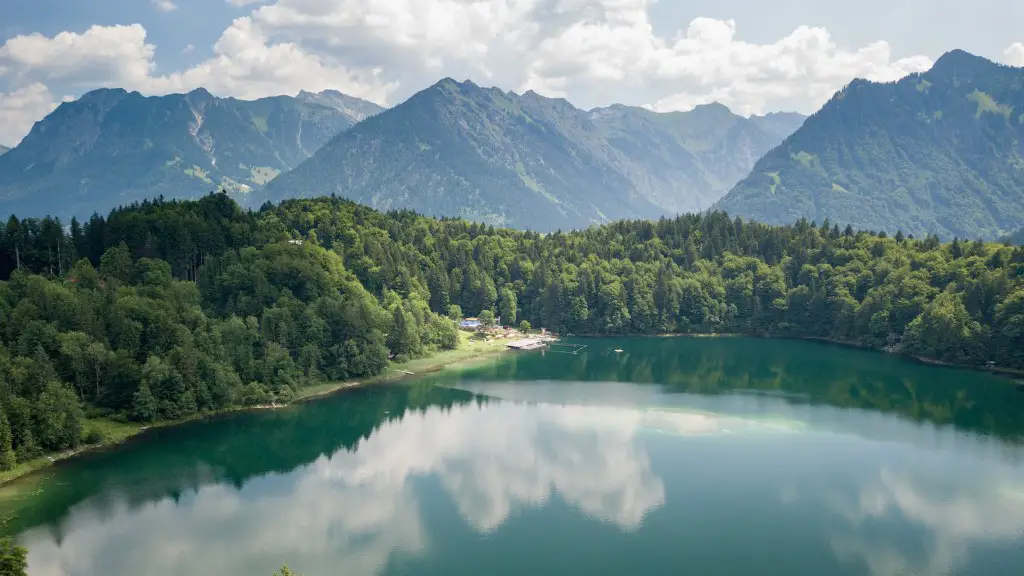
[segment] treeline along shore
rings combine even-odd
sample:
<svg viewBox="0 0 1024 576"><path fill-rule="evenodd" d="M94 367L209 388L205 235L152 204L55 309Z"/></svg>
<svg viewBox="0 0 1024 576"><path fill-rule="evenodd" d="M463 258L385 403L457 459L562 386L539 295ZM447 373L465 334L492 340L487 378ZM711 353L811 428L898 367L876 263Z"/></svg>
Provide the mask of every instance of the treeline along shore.
<svg viewBox="0 0 1024 576"><path fill-rule="evenodd" d="M224 193L192 201L152 201L121 208L85 222L10 217L0 232L0 469L103 439L101 430L84 426L89 419L143 423L174 420L235 407L287 402L324 383L377 376L393 361L424 357L460 345L456 322L466 315L499 317L504 325L526 323L561 333L600 335L733 333L825 339L874 347L955 364L1024 370L1024 248L1002 244L878 234L803 220L789 226L768 226L715 212L653 221L624 221L572 232L539 233L500 229L461 220L427 218L408 211L383 213L337 198L291 200L246 212Z"/></svg>

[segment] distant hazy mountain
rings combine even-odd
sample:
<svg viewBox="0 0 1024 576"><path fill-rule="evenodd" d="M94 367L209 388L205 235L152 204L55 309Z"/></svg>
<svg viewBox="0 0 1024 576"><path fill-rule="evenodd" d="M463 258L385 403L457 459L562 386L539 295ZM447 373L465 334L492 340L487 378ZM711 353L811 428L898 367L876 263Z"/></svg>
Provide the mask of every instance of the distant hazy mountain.
<svg viewBox="0 0 1024 576"><path fill-rule="evenodd" d="M0 155L2 155L9 151L9 148L6 147L2 145L0 145Z"/></svg>
<svg viewBox="0 0 1024 576"><path fill-rule="evenodd" d="M686 113L659 114L640 108L616 106L584 112L562 99L548 99L530 91L522 95L446 79L338 136L296 169L276 179L250 198L255 201L337 194L382 209L410 208L426 214L460 216L493 224L547 230L576 227L623 218L650 218L708 207L749 171L756 159L783 140L804 118L787 114L744 119L720 105L703 106Z"/></svg>
<svg viewBox="0 0 1024 576"><path fill-rule="evenodd" d="M115 206L160 195L179 198L195 197L222 187L240 196L301 163L332 137L366 117L382 110L380 106L330 91L317 94L301 93L296 97L280 96L251 101L215 97L202 88L186 94L148 97L118 89L101 89L86 94L76 101L64 103L37 124L19 145L0 158L0 213L31 217L46 214L87 216L94 211L104 212Z"/></svg>
<svg viewBox="0 0 1024 576"><path fill-rule="evenodd" d="M372 102L344 94L334 90L326 90L319 93L313 93L302 91L296 96L297 100L312 104L318 104L339 111L354 124L380 112L385 109Z"/></svg>
<svg viewBox="0 0 1024 576"><path fill-rule="evenodd" d="M689 112L656 113L645 109L618 105L589 112L589 119L607 142L617 150L626 161L622 163L612 160L645 197L657 205L662 213L692 212L707 208L747 174L759 158L799 127L804 117L798 114L781 114L747 119L732 113L726 106L716 103L697 107Z"/></svg>
<svg viewBox="0 0 1024 576"><path fill-rule="evenodd" d="M1020 226L1024 219L1024 68L1003 66L961 51L953 51L941 57L930 71L885 84L856 80L836 95L777 148L758 161L751 174L716 205L736 215L773 223L785 223L804 217L820 222L826 219L860 228L916 234L936 233L944 237L995 238Z"/></svg>

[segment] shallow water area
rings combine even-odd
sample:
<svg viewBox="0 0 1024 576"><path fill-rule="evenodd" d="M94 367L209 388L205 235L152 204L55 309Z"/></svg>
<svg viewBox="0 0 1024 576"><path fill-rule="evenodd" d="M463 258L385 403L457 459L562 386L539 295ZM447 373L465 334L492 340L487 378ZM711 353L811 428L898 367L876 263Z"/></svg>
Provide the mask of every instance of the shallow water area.
<svg viewBox="0 0 1024 576"><path fill-rule="evenodd" d="M981 373L922 365L882 354L811 342L743 339L638 339L579 340L588 347L577 355L537 351L509 354L395 384L358 389L287 409L234 415L153 432L118 449L77 458L8 490L0 505L7 532L29 548L30 575L267 575L284 563L306 576L333 574L557 574L1016 575L1024 572L1024 394L1007 381Z"/></svg>

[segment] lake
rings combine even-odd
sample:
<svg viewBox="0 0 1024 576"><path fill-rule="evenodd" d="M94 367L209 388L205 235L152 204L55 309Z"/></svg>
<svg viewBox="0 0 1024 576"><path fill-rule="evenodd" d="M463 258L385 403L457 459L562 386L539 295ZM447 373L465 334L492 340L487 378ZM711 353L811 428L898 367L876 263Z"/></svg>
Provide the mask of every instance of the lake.
<svg viewBox="0 0 1024 576"><path fill-rule="evenodd" d="M989 374L929 366L893 356L814 342L733 338L639 338L577 341L588 347L576 355L550 351L507 354L414 379L349 391L302 405L235 415L149 432L118 448L82 456L0 490L4 530L28 548L31 576L269 575L284 562L305 576L393 574L462 575L499 574L918 575L1024 575L1024 390Z"/></svg>

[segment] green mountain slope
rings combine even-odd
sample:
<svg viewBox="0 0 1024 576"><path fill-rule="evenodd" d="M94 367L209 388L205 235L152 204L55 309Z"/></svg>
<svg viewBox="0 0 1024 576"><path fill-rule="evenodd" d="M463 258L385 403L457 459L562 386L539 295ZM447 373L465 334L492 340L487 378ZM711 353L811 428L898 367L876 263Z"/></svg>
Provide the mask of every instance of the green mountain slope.
<svg viewBox="0 0 1024 576"><path fill-rule="evenodd" d="M751 174L715 206L736 215L773 223L791 222L803 217L821 222L825 219L856 227L921 235L932 232L944 237L995 238L1024 222L1024 69L999 65L961 51L953 51L940 58L930 71L885 84L856 80L836 95L777 148L758 161Z"/></svg>
<svg viewBox="0 0 1024 576"><path fill-rule="evenodd" d="M32 215L56 212L58 216L84 215L160 195L178 198L196 197L220 187L240 196L301 163L335 135L382 108L335 92L273 97L252 101L218 98L203 89L153 98L112 88L89 92L76 101L64 103L36 125L17 147L0 157L0 212Z"/></svg>
<svg viewBox="0 0 1024 576"><path fill-rule="evenodd" d="M620 105L583 112L562 99L549 99L532 92L518 94L445 79L397 106L336 137L302 165L252 195L253 202L336 194L382 209L409 208L432 215L459 216L497 225L544 230L575 228L621 218L647 218L707 208L750 170L755 160L785 138L785 126L803 118L798 115L744 119L720 105L703 106L686 113L661 114Z"/></svg>

